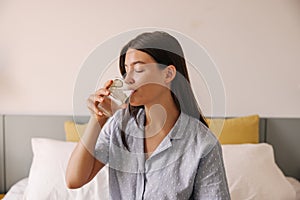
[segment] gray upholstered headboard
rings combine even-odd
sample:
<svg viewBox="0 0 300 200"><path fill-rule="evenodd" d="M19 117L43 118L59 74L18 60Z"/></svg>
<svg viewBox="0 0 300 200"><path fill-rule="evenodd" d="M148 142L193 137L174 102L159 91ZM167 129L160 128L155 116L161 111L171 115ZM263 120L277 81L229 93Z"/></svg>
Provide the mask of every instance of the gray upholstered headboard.
<svg viewBox="0 0 300 200"><path fill-rule="evenodd" d="M32 137L44 137L63 140L65 139L64 126L64 122L68 120L73 120L73 116L37 116L15 115L0 115L0 192L6 192L15 183L20 179L28 176L32 158L31 144L30 143ZM266 142L273 145L276 162L286 175L295 177L300 181L300 147L298 144L300 141L300 118L294 119L264 118L260 118L260 142ZM88 116L77 117L75 121L79 123L83 123L88 121Z"/></svg>
<svg viewBox="0 0 300 200"><path fill-rule="evenodd" d="M274 149L275 157L276 162L283 171L285 175L294 177L300 180L300 144L299 146L300 140L300 118L268 118L266 125L266 142L272 145Z"/></svg>

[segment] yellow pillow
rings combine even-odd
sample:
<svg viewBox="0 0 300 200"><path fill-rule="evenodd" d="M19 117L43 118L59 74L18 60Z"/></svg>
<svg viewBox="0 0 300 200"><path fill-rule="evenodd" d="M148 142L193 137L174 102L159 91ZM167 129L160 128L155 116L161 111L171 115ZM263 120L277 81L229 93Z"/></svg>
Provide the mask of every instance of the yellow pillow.
<svg viewBox="0 0 300 200"><path fill-rule="evenodd" d="M218 137L221 144L230 144L253 143L259 143L259 116L257 115L252 115L250 116L241 117L235 118L225 119L207 119L207 121L209 125L211 131Z"/></svg>
<svg viewBox="0 0 300 200"><path fill-rule="evenodd" d="M64 127L66 136L66 141L73 142L77 142L79 141L81 136L82 136L84 132L86 127L87 127L87 124L76 124L75 122L71 121L67 121L64 123Z"/></svg>

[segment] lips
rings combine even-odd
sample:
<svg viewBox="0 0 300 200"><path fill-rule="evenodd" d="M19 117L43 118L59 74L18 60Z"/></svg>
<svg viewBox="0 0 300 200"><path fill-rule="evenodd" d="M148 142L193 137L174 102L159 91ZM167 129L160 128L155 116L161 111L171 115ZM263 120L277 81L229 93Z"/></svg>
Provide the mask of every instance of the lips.
<svg viewBox="0 0 300 200"><path fill-rule="evenodd" d="M132 95L138 90L132 90L131 95Z"/></svg>

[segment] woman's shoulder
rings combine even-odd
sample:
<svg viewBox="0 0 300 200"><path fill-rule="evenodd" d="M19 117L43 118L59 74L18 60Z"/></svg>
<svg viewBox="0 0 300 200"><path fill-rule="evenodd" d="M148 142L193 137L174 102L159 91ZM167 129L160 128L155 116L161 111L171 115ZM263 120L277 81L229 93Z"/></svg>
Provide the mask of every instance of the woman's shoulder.
<svg viewBox="0 0 300 200"><path fill-rule="evenodd" d="M188 125L187 123L189 129L192 130L196 130L201 133L206 134L211 134L211 132L209 128L202 122L200 120L193 117L184 113L181 114L183 114L183 118L187 121L188 121Z"/></svg>
<svg viewBox="0 0 300 200"><path fill-rule="evenodd" d="M194 141L195 145L200 146L198 147L204 150L205 149L211 149L212 146L214 146L219 143L218 140L218 139L212 131L203 123L200 120L190 116L186 115L187 120L188 118L188 123L186 127L186 134L190 136L187 138L190 138Z"/></svg>

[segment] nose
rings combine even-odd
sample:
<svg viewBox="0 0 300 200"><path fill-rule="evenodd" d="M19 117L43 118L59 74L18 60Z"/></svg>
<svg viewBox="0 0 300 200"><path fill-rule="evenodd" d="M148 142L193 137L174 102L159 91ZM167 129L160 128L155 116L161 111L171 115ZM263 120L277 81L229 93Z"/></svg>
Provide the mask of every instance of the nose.
<svg viewBox="0 0 300 200"><path fill-rule="evenodd" d="M131 73L130 72L126 72L128 73L124 74L124 80L126 84L131 85L135 83L134 79Z"/></svg>

